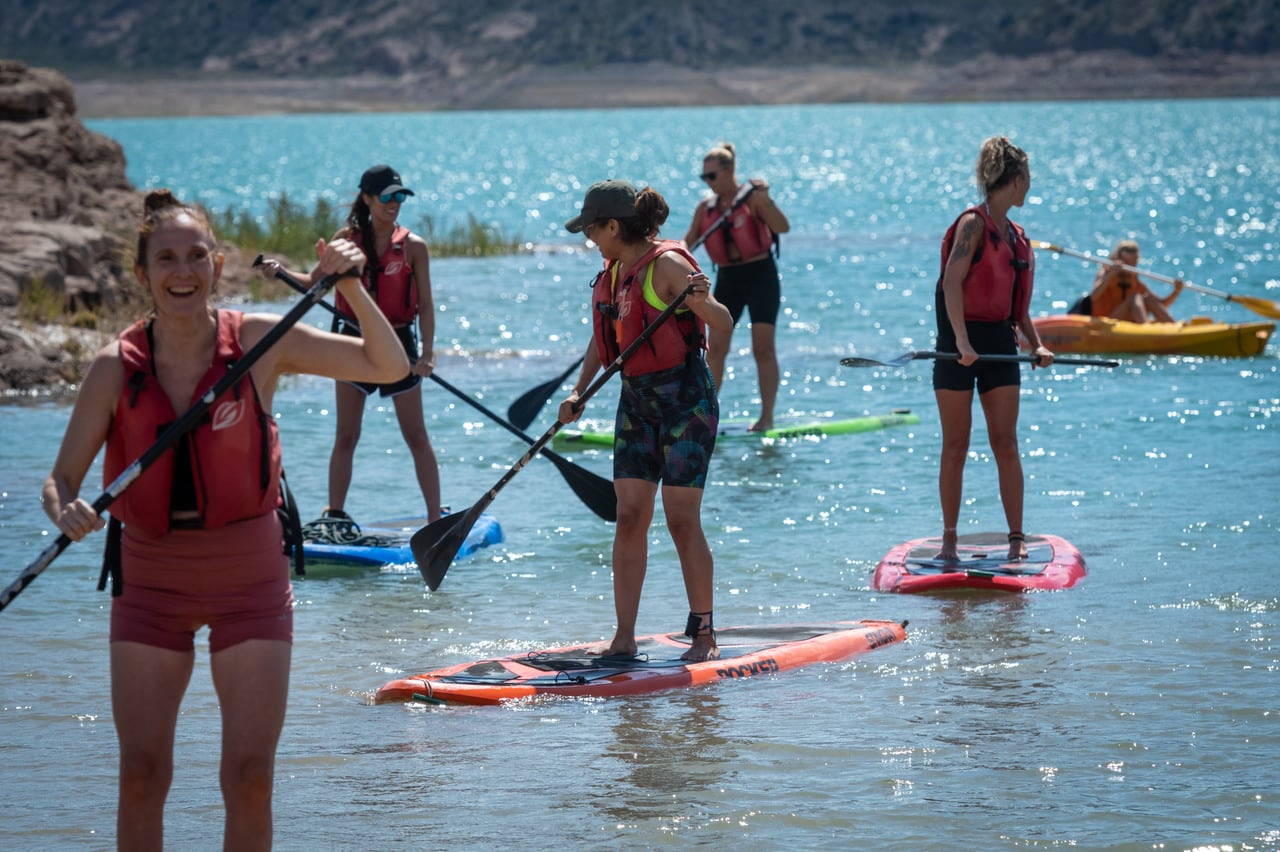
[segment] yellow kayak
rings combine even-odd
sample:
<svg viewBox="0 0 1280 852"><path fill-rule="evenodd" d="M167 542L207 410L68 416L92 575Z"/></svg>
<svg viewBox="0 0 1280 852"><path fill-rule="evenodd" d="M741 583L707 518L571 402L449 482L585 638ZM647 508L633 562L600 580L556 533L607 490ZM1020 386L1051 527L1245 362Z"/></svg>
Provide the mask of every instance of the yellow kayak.
<svg viewBox="0 0 1280 852"><path fill-rule="evenodd" d="M1033 321L1044 344L1055 353L1092 353L1177 354L1228 357L1246 357L1261 354L1276 326L1274 322L1224 323L1205 317L1194 317L1187 321L1170 323L1135 323L1112 319L1071 314L1037 317Z"/></svg>

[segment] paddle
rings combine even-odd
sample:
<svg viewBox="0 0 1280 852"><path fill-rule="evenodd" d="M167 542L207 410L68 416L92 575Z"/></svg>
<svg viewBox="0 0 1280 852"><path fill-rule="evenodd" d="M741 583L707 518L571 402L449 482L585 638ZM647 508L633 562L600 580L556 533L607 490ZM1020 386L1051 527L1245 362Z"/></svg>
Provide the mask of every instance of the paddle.
<svg viewBox="0 0 1280 852"><path fill-rule="evenodd" d="M881 360L863 357L846 357L841 359L841 365L853 367L901 367L915 360L933 359L940 360L959 360L959 354L933 351L910 351L891 360ZM1117 367L1120 363L1115 360L1071 357L1055 357L1053 364ZM984 354L979 356L980 360L1003 362L1015 362L1034 363L1037 359L1035 355L1011 354Z"/></svg>
<svg viewBox="0 0 1280 852"><path fill-rule="evenodd" d="M208 410L221 395L235 386L263 354L294 326L309 309L319 302L326 291L333 287L342 275L329 275L306 291L304 297L255 345L193 405L164 431L157 440L123 471L91 505L100 515L152 464L203 418ZM72 541L64 532L37 557L0 595L0 611L6 606L50 564Z"/></svg>
<svg viewBox="0 0 1280 852"><path fill-rule="evenodd" d="M552 425L508 471L472 506L464 512L447 515L421 528L411 537L410 546L423 577L431 591L437 590L470 530L488 505L492 503L501 489L544 447L565 424L557 419ZM692 290L691 284L666 307L578 398L579 410L622 366L626 359L648 340L657 329L675 312Z"/></svg>
<svg viewBox="0 0 1280 852"><path fill-rule="evenodd" d="M1280 303L1258 297L1234 295L1199 285L1184 282L1184 286L1189 289L1236 303L1262 316L1273 319L1280 318ZM1178 279L1134 267L1130 265L1115 262L1108 258L1093 255L1061 247L1044 241L1032 240L1032 245L1037 248L1090 261L1105 266L1114 266L1130 272L1168 283L1175 283Z"/></svg>
<svg viewBox="0 0 1280 852"><path fill-rule="evenodd" d="M532 423L541 409L574 371L578 369L582 362L580 357L571 367L552 380L539 385L519 397L508 409L508 419L520 429L528 428ZM725 222L747 199L755 189L755 184L748 182L741 185L728 210L724 211L688 248L691 253L701 246L711 234Z"/></svg>
<svg viewBox="0 0 1280 852"><path fill-rule="evenodd" d="M574 492L593 512L606 521L615 522L617 518L617 500L613 482L597 475L544 447L539 452L554 464ZM467 403L531 445L537 441L443 379L434 372L429 377L462 400Z"/></svg>

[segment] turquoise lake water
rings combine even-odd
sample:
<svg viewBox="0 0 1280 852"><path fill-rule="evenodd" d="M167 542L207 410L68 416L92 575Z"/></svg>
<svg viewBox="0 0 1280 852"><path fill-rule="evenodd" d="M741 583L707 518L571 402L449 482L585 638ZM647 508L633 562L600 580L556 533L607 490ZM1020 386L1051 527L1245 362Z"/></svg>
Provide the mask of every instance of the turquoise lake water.
<svg viewBox="0 0 1280 852"><path fill-rule="evenodd" d="M776 443L722 442L705 499L704 520L716 557L716 622L722 626L874 618L909 620L908 641L849 661L685 692L474 709L368 705L369 694L388 679L472 659L611 636L610 527L580 504L551 465L534 459L491 505L507 540L456 565L434 594L411 566L298 580L294 672L276 776L276 848L291 850L401 847L880 849L895 848L1280 849L1280 439L1280 370L1274 342L1259 358L1123 357L1117 369L1057 367L1024 373L1020 438L1027 483L1026 532L1063 535L1084 552L1090 573L1074 590L1018 596L912 597L873 592L868 585L877 560L898 541L939 533L936 480L939 433L927 362L886 370L842 368L846 354L884 358L932 345L939 238L975 194L972 165L983 137L1005 133L1030 153L1034 181L1026 206L1013 214L1033 238L1098 253L1123 236L1141 241L1144 267L1225 292L1280 299L1280 100L793 107L91 121L91 127L122 142L136 186L167 186L214 209L265 207L281 191L309 206L320 194L345 207L365 166L389 161L418 193L401 214L405 224L489 221L534 247L512 258L434 260L439 374L496 411L570 365L589 340L587 295L599 258L562 229L591 182L612 176L657 186L674 208L665 234L682 237L701 192L701 153L723 138L739 146L739 177L764 176L794 229L782 240L783 312L779 319L780 415L799 420L913 409L921 424L867 434ZM106 637L109 595L94 592L102 541L74 544L0 615L0 793L6 849L102 849L114 846L116 746L110 711ZM14 578L50 541L37 498L70 412L65 399L0 404L0 541ZM203 640L178 731L177 768L165 829L172 849L220 849L217 710ZM432 383L423 390L448 505L470 507L525 450L520 441ZM290 377L275 396L290 481L307 515L322 509L333 414L331 382ZM348 509L360 520L413 513L422 507L391 409L370 402ZM645 633L682 630L687 609L673 548L657 521L639 627ZM961 532L1005 531L992 462L979 417L967 470ZM1059 313L1089 285L1092 265L1040 251L1033 313ZM726 416L753 414L756 378L742 327L721 399ZM1258 319L1244 307L1188 290L1172 311L1236 322ZM615 384L590 403L588 417L611 418ZM572 460L608 476L609 453L583 452ZM539 436L555 418L551 406L528 431Z"/></svg>

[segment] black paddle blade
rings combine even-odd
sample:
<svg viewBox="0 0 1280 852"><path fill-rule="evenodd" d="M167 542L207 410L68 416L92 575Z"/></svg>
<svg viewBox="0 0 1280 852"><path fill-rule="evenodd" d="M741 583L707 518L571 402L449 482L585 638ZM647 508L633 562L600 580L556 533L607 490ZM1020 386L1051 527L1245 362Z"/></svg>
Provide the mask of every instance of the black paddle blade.
<svg viewBox="0 0 1280 852"><path fill-rule="evenodd" d="M528 391L511 404L507 412L509 421L521 430L528 428L533 422L543 407L563 384L567 381L570 375L580 367L583 359L581 358L559 376Z"/></svg>
<svg viewBox="0 0 1280 852"><path fill-rule="evenodd" d="M916 352L909 352L890 360L883 360L861 357L848 357L842 358L840 363L844 366L855 367L887 367L894 368L904 366L919 357Z"/></svg>
<svg viewBox="0 0 1280 852"><path fill-rule="evenodd" d="M421 573L430 590L435 591L440 585L452 562L463 545L482 510L474 506L465 512L447 515L418 530L410 539L410 546Z"/></svg>
<svg viewBox="0 0 1280 852"><path fill-rule="evenodd" d="M609 522L617 522L617 498L613 482L576 465L559 455L544 450L542 454L554 463L567 483L583 503L602 519Z"/></svg>

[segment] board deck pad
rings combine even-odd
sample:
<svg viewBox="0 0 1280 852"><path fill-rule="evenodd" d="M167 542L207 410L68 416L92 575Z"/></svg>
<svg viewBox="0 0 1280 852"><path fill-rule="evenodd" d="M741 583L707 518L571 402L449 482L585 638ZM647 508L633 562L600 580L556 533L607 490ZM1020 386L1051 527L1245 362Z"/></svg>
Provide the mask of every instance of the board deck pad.
<svg viewBox="0 0 1280 852"><path fill-rule="evenodd" d="M1077 549L1064 539L1050 535L1028 535L1025 544L1028 556L1021 560L1009 560L1007 535L993 533L978 533L959 537L955 561L936 558L941 546L941 537L917 539L895 546L877 565L871 586L879 591L913 592L979 589L1015 591L1069 588L1086 574L1084 559Z"/></svg>
<svg viewBox="0 0 1280 852"><path fill-rule="evenodd" d="M505 657L460 664L389 682L374 693L374 703L420 700L449 703L488 704L543 695L564 697L615 696L694 686L717 681L774 673L809 664L838 661L906 639L905 624L884 621L864 621L726 628L717 631L720 659L692 663L678 658L690 648L690 639L682 634L659 634L638 639L638 653L633 657L602 656L590 653L598 644L534 651Z"/></svg>

